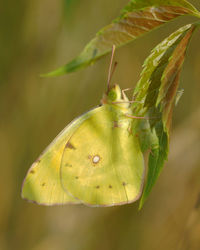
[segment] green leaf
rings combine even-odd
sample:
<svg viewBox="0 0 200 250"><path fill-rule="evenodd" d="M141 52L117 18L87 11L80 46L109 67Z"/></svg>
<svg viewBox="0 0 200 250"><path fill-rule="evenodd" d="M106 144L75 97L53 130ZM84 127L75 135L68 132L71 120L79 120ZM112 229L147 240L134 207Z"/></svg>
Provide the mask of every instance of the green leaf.
<svg viewBox="0 0 200 250"><path fill-rule="evenodd" d="M148 172L147 177L142 196L140 200L139 209L141 209L143 205L150 193L152 189L152 188L157 180L163 167L168 155L169 141L168 134L164 131L162 122L161 121L156 123L156 125L152 128L151 133L153 140L151 144L151 150L149 155L148 164Z"/></svg>
<svg viewBox="0 0 200 250"><path fill-rule="evenodd" d="M191 27L191 23L179 29L173 33L154 48L149 56L148 56L143 65L143 70L139 82L138 82L134 91L134 96L136 96L136 100L142 103L139 105L133 104L133 108L145 114L149 108L156 106L157 98L161 84L161 79L165 69L168 63L169 58L171 57L174 50L184 36L184 35Z"/></svg>
<svg viewBox="0 0 200 250"><path fill-rule="evenodd" d="M133 110L136 115L143 115L148 114L149 120L149 125L150 129L146 132L150 134L149 136L153 140L149 142L151 151L149 155L148 170L147 178L142 197L140 201L140 208L142 207L157 179L158 178L168 154L170 125L174 106L175 106L176 94L178 90L178 86L180 74L188 44L192 35L198 24L190 24L179 29L164 40L156 47L145 61L143 70L139 81L134 92L137 101L141 102L141 104L137 103L133 104ZM144 148L144 142L142 142L141 148ZM144 132L139 128L141 134Z"/></svg>
<svg viewBox="0 0 200 250"><path fill-rule="evenodd" d="M122 12L122 15L111 23L111 24L105 27L97 33L95 37L88 43L80 55L64 66L42 76L56 76L76 71L89 65L93 63L98 59L111 51L113 44L117 47L123 46L127 43L132 41L145 34L173 19L180 16L188 14L198 16L200 16L199 12L190 4L186 1L182 0L177 1L157 0L152 1L142 0L133 0L126 6Z"/></svg>
<svg viewBox="0 0 200 250"><path fill-rule="evenodd" d="M187 47L193 33L198 26L196 25L191 25L191 27L185 34L184 32L184 36L177 46L169 60L168 64L163 73L161 81L161 85L159 91L159 93L156 104L157 107L160 106L165 131L169 134L170 127L173 109L175 105L178 88L179 80L182 67L185 57Z"/></svg>
<svg viewBox="0 0 200 250"><path fill-rule="evenodd" d="M194 15L200 16L199 15L199 13L196 8L187 1L183 0L133 0L124 8L124 12L130 12L128 11L138 10L151 6L176 6L183 7L189 10L194 13Z"/></svg>

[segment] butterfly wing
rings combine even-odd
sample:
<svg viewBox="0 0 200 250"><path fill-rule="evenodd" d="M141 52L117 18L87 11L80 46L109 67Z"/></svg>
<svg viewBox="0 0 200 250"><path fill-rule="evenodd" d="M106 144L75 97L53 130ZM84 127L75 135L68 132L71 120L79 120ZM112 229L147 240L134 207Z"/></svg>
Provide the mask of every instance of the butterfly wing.
<svg viewBox="0 0 200 250"><path fill-rule="evenodd" d="M76 130L68 141L65 147L62 158L61 167L61 183L66 192L80 200L84 203L93 206L109 206L130 203L138 199L141 195L144 172L144 167L143 156L140 149L137 137L130 131L131 120L125 117L120 110L112 105L103 105L91 116L82 123Z"/></svg>
<svg viewBox="0 0 200 250"><path fill-rule="evenodd" d="M45 205L49 205L69 203L80 203L79 201L66 193L63 189L60 182L60 167L61 159L65 145L73 133L82 122L89 117L93 113L95 109L84 114L70 123L53 141L46 149L37 160L33 163L26 176L22 186L22 197L30 201Z"/></svg>

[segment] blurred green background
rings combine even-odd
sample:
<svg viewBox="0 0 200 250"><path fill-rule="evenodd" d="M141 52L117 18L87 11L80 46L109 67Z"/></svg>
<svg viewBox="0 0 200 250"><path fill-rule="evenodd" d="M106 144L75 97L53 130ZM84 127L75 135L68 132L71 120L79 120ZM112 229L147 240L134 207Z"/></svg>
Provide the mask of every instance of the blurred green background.
<svg viewBox="0 0 200 250"><path fill-rule="evenodd" d="M186 89L184 94L175 110L173 124L169 160L142 211L138 212L138 203L110 208L90 208L82 205L78 206L71 205L51 207L45 207L29 203L21 199L20 194L21 184L28 169L33 162L58 133L73 119L84 112L99 104L102 94L105 89L110 56L105 57L93 66L79 72L56 78L40 78L38 74L48 72L64 64L76 56L99 29L118 16L120 9L129 1L121 0L82 1L78 0L29 0L8 1L2 0L0 4L0 149L1 164L0 185L0 250L7 250L106 250L160 250L200 250L200 244L200 105L199 101L200 85L200 69L199 30L194 36L189 47L188 52L181 79L181 88ZM196 18L182 17L167 25L116 51L115 59L119 63L112 82L118 82L122 88L134 86L139 78L142 64L152 48L175 29L188 22L194 22ZM200 10L200 4L198 0L193 0L193 4Z"/></svg>

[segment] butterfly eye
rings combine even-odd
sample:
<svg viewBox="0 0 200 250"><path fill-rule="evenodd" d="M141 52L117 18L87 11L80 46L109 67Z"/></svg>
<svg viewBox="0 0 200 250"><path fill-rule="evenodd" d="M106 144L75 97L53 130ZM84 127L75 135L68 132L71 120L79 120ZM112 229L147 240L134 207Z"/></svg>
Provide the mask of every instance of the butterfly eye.
<svg viewBox="0 0 200 250"><path fill-rule="evenodd" d="M112 90L110 90L108 94L108 99L111 101L115 101L117 99L117 95L116 91Z"/></svg>

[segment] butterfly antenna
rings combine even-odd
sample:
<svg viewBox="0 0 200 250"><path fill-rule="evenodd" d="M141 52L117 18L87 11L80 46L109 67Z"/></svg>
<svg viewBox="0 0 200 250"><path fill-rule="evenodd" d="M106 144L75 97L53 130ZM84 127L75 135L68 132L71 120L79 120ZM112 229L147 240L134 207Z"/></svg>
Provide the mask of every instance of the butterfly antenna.
<svg viewBox="0 0 200 250"><path fill-rule="evenodd" d="M112 68L113 60L116 46L114 44L112 47L112 51L111 58L110 62L108 75L107 86L107 88L108 92L110 88L110 84L112 77L117 65L117 63L116 61L114 65L112 70Z"/></svg>

